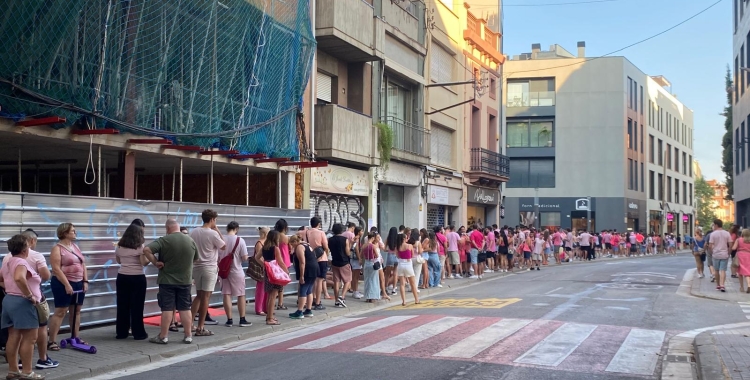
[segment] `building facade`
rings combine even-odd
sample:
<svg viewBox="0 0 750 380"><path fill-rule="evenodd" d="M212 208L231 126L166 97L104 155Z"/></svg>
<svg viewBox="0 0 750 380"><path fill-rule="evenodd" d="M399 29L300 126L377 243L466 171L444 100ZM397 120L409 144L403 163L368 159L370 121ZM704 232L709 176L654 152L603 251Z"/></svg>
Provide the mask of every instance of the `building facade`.
<svg viewBox="0 0 750 380"><path fill-rule="evenodd" d="M647 174L649 162L649 117L646 96L662 101L665 90L623 57L607 57L590 60L585 59L585 42L579 42L577 54L572 54L559 45L552 45L548 51L542 51L539 44L532 45L532 52L517 56L505 63L505 71L511 73L505 81L506 129L503 142L510 161L510 181L506 184L504 205L508 224L538 225L544 227L601 230L605 229L650 231L649 190L652 182ZM685 115L680 117L680 129L692 130L692 112L679 104ZM692 150L675 142L670 144L679 148L679 161L685 152L685 162L692 161ZM687 190L687 179L680 178L680 196L684 181ZM692 219L690 201L684 205ZM680 170L687 165L680 162Z"/></svg>
<svg viewBox="0 0 750 380"><path fill-rule="evenodd" d="M714 179L705 181L710 185L713 190L713 194L712 199L714 210L716 217L724 221L735 221L735 215L734 202L730 201L726 199L727 193L727 185Z"/></svg>
<svg viewBox="0 0 750 380"><path fill-rule="evenodd" d="M750 72L745 70L750 64L750 16L750 4L743 0L733 0L733 53L734 57L733 116L733 136L734 158L733 194L736 211L736 223L747 228L750 219L750 147L747 142L750 137Z"/></svg>

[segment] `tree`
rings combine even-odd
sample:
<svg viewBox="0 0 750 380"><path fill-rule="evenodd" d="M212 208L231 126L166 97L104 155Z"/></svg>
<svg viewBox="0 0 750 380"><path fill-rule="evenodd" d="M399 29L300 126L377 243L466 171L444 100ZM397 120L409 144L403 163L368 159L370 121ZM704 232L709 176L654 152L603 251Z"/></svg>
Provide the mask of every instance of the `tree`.
<svg viewBox="0 0 750 380"><path fill-rule="evenodd" d="M697 221L699 226L703 227L704 231L710 231L710 227L714 219L716 219L715 209L715 205L712 198L714 194L714 190L705 180L702 176L696 178L695 183L695 192L697 204Z"/></svg>
<svg viewBox="0 0 750 380"><path fill-rule="evenodd" d="M727 96L727 105L721 115L725 117L724 128L725 126L725 133L722 140L723 153L722 162L722 170L726 176L726 185L727 189L726 194L726 200L733 200L733 159L734 155L733 146L733 128L732 124L733 102L733 93L734 93L731 69L727 66L725 81Z"/></svg>

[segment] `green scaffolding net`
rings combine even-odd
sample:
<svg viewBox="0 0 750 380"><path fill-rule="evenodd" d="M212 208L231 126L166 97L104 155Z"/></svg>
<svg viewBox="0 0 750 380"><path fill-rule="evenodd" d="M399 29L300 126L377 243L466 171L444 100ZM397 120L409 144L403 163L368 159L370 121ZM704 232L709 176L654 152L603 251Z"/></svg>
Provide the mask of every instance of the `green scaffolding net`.
<svg viewBox="0 0 750 380"><path fill-rule="evenodd" d="M4 117L58 115L87 128L108 127L139 134L166 137L179 144L235 149L243 153L262 153L274 157L299 157L297 119L312 63L315 45L309 18L309 6L306 0L0 0L0 102Z"/></svg>

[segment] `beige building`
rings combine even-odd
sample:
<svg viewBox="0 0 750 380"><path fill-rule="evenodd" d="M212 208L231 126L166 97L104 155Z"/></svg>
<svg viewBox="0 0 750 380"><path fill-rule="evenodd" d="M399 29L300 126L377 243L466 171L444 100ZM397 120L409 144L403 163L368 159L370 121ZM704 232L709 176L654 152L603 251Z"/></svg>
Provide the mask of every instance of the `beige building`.
<svg viewBox="0 0 750 380"><path fill-rule="evenodd" d="M734 221L735 215L734 202L726 199L727 193L726 184L713 179L705 181L712 187L714 193L712 199L716 217L724 221Z"/></svg>

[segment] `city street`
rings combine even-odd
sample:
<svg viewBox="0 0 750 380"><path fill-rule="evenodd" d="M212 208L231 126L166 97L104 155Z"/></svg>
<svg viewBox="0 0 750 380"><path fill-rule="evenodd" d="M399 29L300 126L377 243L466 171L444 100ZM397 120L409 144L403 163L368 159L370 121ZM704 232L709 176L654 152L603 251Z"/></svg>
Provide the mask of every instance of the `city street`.
<svg viewBox="0 0 750 380"><path fill-rule="evenodd" d="M397 379L632 379L659 378L669 339L679 333L699 328L747 321L738 303L717 301L689 296L689 278L683 295L677 294L686 272L695 265L690 255L682 254L675 257L647 257L546 267L541 270L488 280L422 300L421 304L402 307L396 297L387 308L359 315L334 319L287 332L274 333L254 340L237 343L209 353L198 351L192 355L111 374L99 378L148 379L167 377L190 379L207 379L221 373L221 379L313 379L324 378Z"/></svg>

